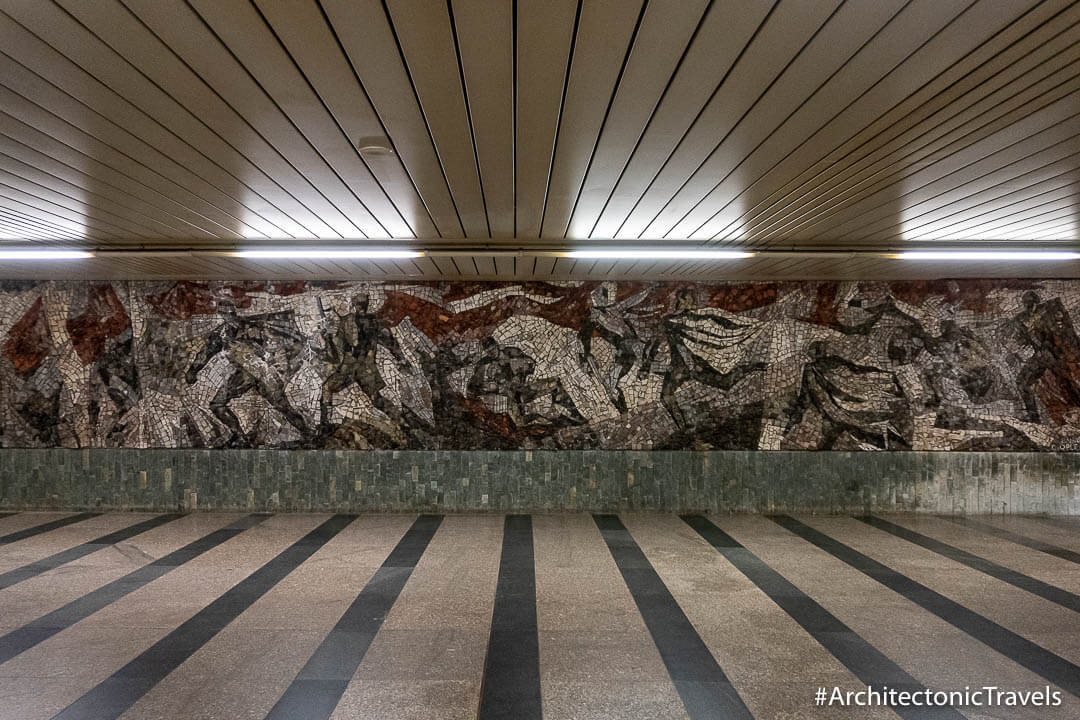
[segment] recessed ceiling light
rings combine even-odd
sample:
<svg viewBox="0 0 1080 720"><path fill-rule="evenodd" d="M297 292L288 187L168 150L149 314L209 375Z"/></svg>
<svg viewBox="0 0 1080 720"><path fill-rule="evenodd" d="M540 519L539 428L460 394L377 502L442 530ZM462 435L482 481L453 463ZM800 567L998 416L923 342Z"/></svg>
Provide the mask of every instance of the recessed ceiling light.
<svg viewBox="0 0 1080 720"><path fill-rule="evenodd" d="M400 249L323 249L301 248L284 248L269 250L239 250L234 255L238 257L257 259L379 259L412 258L422 257L424 253L414 250Z"/></svg>
<svg viewBox="0 0 1080 720"><path fill-rule="evenodd" d="M1021 251L1004 250L1000 251L913 251L901 252L896 256L901 259L910 260L993 260L999 261L1022 260L1047 260L1052 261L1075 260L1080 259L1080 252L1066 251Z"/></svg>
<svg viewBox="0 0 1080 720"><path fill-rule="evenodd" d="M0 260L61 260L84 259L93 257L92 253L83 250L61 249L0 249Z"/></svg>
<svg viewBox="0 0 1080 720"><path fill-rule="evenodd" d="M669 250L659 249L654 250L632 249L583 249L566 252L567 257L579 259L655 259L659 260L706 259L717 260L740 259L752 257L754 253L741 251L725 250L679 250L673 249Z"/></svg>
<svg viewBox="0 0 1080 720"><path fill-rule="evenodd" d="M394 151L388 139L384 137L374 136L360 138L356 141L355 146L360 153L367 155L393 155Z"/></svg>

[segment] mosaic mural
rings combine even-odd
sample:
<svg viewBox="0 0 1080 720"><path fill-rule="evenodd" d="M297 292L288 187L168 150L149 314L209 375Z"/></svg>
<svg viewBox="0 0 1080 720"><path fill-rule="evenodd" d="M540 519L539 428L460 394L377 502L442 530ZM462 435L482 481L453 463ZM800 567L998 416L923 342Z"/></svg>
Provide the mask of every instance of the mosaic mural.
<svg viewBox="0 0 1080 720"><path fill-rule="evenodd" d="M1080 344L1074 324L1080 302L1080 283L1072 281L937 281L699 285L683 283L195 283L0 283L0 444L4 447L95 447L485 449L1080 450Z"/></svg>

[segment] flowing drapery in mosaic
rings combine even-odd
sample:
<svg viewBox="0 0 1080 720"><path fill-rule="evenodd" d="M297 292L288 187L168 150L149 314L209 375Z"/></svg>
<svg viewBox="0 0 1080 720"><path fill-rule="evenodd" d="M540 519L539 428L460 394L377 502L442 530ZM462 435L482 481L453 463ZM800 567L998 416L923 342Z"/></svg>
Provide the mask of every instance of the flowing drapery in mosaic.
<svg viewBox="0 0 1080 720"><path fill-rule="evenodd" d="M0 441L4 447L195 447L493 449L618 449L1075 450L1080 444L1080 346L1073 320L1080 303L1080 283L1073 281L966 281L694 285L686 283L386 283L226 282L0 283Z"/></svg>

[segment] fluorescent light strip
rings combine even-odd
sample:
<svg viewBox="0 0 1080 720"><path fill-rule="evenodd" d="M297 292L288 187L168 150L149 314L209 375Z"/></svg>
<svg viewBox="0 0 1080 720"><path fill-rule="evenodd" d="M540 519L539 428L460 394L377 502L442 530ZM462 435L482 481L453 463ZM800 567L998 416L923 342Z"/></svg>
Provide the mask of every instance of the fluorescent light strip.
<svg viewBox="0 0 1080 720"><path fill-rule="evenodd" d="M567 257L578 259L652 259L663 260L700 259L719 260L740 259L752 257L754 253L728 250L637 250L633 249L597 250L586 249L566 252Z"/></svg>
<svg viewBox="0 0 1080 720"><path fill-rule="evenodd" d="M424 253L412 250L323 249L276 249L274 250L242 250L235 253L237 257L260 259L288 258L295 259L397 259L422 257Z"/></svg>
<svg viewBox="0 0 1080 720"><path fill-rule="evenodd" d="M86 251L65 249L63 250L50 250L46 249L38 250L10 250L0 249L0 260L61 260L84 259L93 257L92 253Z"/></svg>
<svg viewBox="0 0 1080 720"><path fill-rule="evenodd" d="M999 261L1022 260L1037 260L1060 261L1080 259L1080 253L1069 251L909 251L899 253L896 257L906 260L995 260Z"/></svg>

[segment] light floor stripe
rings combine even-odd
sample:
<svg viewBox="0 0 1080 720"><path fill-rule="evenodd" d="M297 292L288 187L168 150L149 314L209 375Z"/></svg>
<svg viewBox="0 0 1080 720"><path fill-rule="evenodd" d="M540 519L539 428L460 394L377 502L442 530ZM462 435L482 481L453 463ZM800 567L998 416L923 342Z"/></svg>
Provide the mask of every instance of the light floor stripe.
<svg viewBox="0 0 1080 720"><path fill-rule="evenodd" d="M876 687L886 686L901 690L925 690L924 686L894 662L733 538L706 518L699 515L682 515L682 519L699 534L857 677L866 684ZM895 712L902 718L914 720L963 720L964 716L952 708L895 707Z"/></svg>
<svg viewBox="0 0 1080 720"><path fill-rule="evenodd" d="M542 704L548 718L580 718L583 708L594 708L594 717L601 714L614 718L647 717L653 720L688 720L683 702L668 674L658 650L592 517L582 513L533 516Z"/></svg>
<svg viewBox="0 0 1080 720"><path fill-rule="evenodd" d="M330 717L386 617L442 521L442 515L420 515L342 616L267 715L267 720L324 720Z"/></svg>
<svg viewBox="0 0 1080 720"><path fill-rule="evenodd" d="M751 720L753 716L687 617L618 516L597 514L594 519L649 630L688 713L692 720L722 719L729 720Z"/></svg>
<svg viewBox="0 0 1080 720"><path fill-rule="evenodd" d="M382 625L331 716L331 720L426 718L444 718L448 708L459 708L457 715L473 719L478 709L500 560L504 517L490 514L447 515ZM157 720L150 717L132 720Z"/></svg>
<svg viewBox="0 0 1080 720"><path fill-rule="evenodd" d="M0 590L4 589L35 576L39 575L98 551L104 548L130 539L142 533L183 517L181 513L159 515L75 546L37 561L0 574Z"/></svg>
<svg viewBox="0 0 1080 720"><path fill-rule="evenodd" d="M1004 566L998 564L990 560L875 516L865 516L856 518L869 525L903 539L1016 587L1024 590L1076 612L1080 612L1080 596Z"/></svg>
<svg viewBox="0 0 1080 720"><path fill-rule="evenodd" d="M120 720L157 720L192 717L192 708L199 708L202 716L231 720L235 718L262 719L271 709L417 517L394 513L362 514L309 559L299 566L125 712ZM365 665L372 656L377 640L365 657ZM368 718L373 715L359 713L348 716ZM405 591L417 580L415 571ZM364 674L363 664L354 679ZM377 638L386 633L385 623Z"/></svg>
<svg viewBox="0 0 1080 720"><path fill-rule="evenodd" d="M961 516L938 515L939 517L999 538L1075 563L1080 564L1080 552L1073 551L1041 540L1000 528L988 523Z"/></svg>
<svg viewBox="0 0 1080 720"><path fill-rule="evenodd" d="M247 529L260 523L270 516L263 514L254 514L246 517L190 543L47 614L19 628L0 637L0 665L129 594L168 573Z"/></svg>
<svg viewBox="0 0 1080 720"><path fill-rule="evenodd" d="M1075 696L1080 698L1080 667L1013 632L1001 625L971 610L837 540L786 515L769 516L774 522L870 577L1012 660Z"/></svg>
<svg viewBox="0 0 1080 720"><path fill-rule="evenodd" d="M351 515L334 515L234 586L141 654L56 715L54 720L114 720L270 589L356 518Z"/></svg>
<svg viewBox="0 0 1080 720"><path fill-rule="evenodd" d="M1050 525L1062 529L1068 530L1072 532L1080 533L1080 517L1076 516L1051 517L1043 516L1032 516L1030 519L1040 523Z"/></svg>
<svg viewBox="0 0 1080 720"><path fill-rule="evenodd" d="M988 680L1002 687L1032 689L1045 687L1045 680L899 594L761 515L719 515L709 518L921 683L934 691L978 687ZM769 643L779 644L778 655L786 660L790 679L779 687L803 687L802 693L782 709L797 708L809 717L835 718L869 717L871 708L832 707L802 710L810 691L817 686L863 689L867 686L845 669L846 678L830 673L812 653L799 651L796 640L789 640L794 633L804 634L792 620L793 628L784 632L762 632ZM874 548L891 546L890 557L903 542L856 523L854 530ZM1023 596L1023 592L997 583L961 566L956 571L1015 596ZM1043 720L1044 708L1010 709L1008 718ZM742 615L745 598L740 593L715 611ZM926 570L939 574L949 561L933 556ZM1080 702L1062 691L1064 715ZM1069 612L1034 598L1032 603L1065 615ZM892 710L879 706L877 720L897 717ZM844 667L808 635L806 639L838 666ZM957 707L968 718L986 720L981 713ZM912 556L929 555L924 549L911 547ZM849 524L854 521L829 518L823 521Z"/></svg>
<svg viewBox="0 0 1080 720"><path fill-rule="evenodd" d="M20 530L0 537L0 545L13 543L31 537L92 518L102 515L102 513L93 513L85 512L71 515L52 521Z"/></svg>

